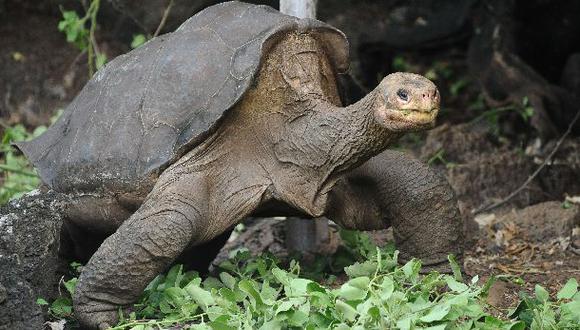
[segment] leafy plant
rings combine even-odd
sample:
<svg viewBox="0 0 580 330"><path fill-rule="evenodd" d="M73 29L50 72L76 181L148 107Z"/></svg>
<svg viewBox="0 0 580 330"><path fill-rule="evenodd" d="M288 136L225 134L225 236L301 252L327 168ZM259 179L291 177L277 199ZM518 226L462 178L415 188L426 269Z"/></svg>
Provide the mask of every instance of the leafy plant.
<svg viewBox="0 0 580 330"><path fill-rule="evenodd" d="M524 122L528 122L534 113L534 109L529 103L528 97L523 97L521 104L513 104L503 107L486 110L469 122L474 124L482 120L486 120L490 126L493 134L495 135L499 135L499 121L502 115L509 113L518 113ZM483 110L485 107L483 103L483 97L480 96L471 108L473 110Z"/></svg>
<svg viewBox="0 0 580 330"><path fill-rule="evenodd" d="M3 124L4 128L4 133L0 145L0 179L0 205L4 204L11 199L20 197L25 193L34 189L39 185L40 181L35 171L24 156L16 152L11 143L15 141L28 141L42 134L48 128L45 126L39 126L30 133L26 129L23 125L19 124L11 127ZM62 113L62 110L58 110L54 116L50 119L51 124L55 122Z"/></svg>
<svg viewBox="0 0 580 330"><path fill-rule="evenodd" d="M334 288L319 283L301 275L301 266L293 260L287 269L282 269L274 257L267 255L253 258L247 250L238 251L222 265L219 278L210 277L203 280L195 273L184 272L181 265L174 266L167 274L157 277L147 288L134 310L113 329L161 329L176 326L191 329L280 329L285 328L328 329L522 329L533 324L546 324L549 315L553 315L555 324L565 326L580 317L580 309L576 307L580 300L575 280L571 280L557 295L559 300L548 303L545 292L540 294L541 303L535 304L523 301L513 313L511 319L495 317L486 312L485 297L494 277L480 287L477 276L464 283L455 259L449 258L455 275L445 275L434 272L424 275L420 274L421 264L419 260L412 260L401 266L397 261L398 252L375 247L366 234L345 231L346 250L359 260L344 268L347 278L343 284Z"/></svg>
<svg viewBox="0 0 580 330"><path fill-rule="evenodd" d="M437 150L435 153L427 162L429 165L437 163L440 163L444 165L448 168L452 168L456 166L457 164L453 162L448 161L444 158L445 150L441 148L442 149Z"/></svg>
<svg viewBox="0 0 580 330"><path fill-rule="evenodd" d="M51 317L55 319L73 319L73 307L72 298L78 281L77 277L73 277L66 281L63 279L60 284L66 289L65 293L60 292L59 297L55 299L52 303L48 303L44 298L38 298L36 302L39 305L44 306L48 306L48 311ZM70 266L74 274L78 275L80 270L80 264L76 262L72 262ZM59 288L60 291L60 285Z"/></svg>
<svg viewBox="0 0 580 330"><path fill-rule="evenodd" d="M98 45L96 41L95 35L97 24L97 16L100 5L100 0L90 0L90 4L86 10L85 14L82 18L74 11L66 11L61 8L63 18L58 25L58 29L66 34L67 42L71 43L78 47L82 52L87 51L88 57L89 76L91 77L95 71L104 65L107 59L105 54L99 51Z"/></svg>
<svg viewBox="0 0 580 330"><path fill-rule="evenodd" d="M508 316L524 321L527 327L533 329L580 329L580 294L578 291L578 284L576 278L571 278L567 282L556 295L556 300L551 300L548 292L541 285L536 285L534 290L535 297L531 297L525 293L520 294L521 301L518 305Z"/></svg>
<svg viewBox="0 0 580 330"><path fill-rule="evenodd" d="M14 141L18 141L29 140L39 135L47 129L44 125L37 128L31 133L27 132L24 126L20 124L12 127L5 127L4 134L1 141L0 150L2 154L2 159L0 163L0 170L2 181L0 188L0 206L13 198L17 198L25 193L34 189L38 186L39 180L36 173L25 158L21 155L17 154L11 144Z"/></svg>
<svg viewBox="0 0 580 330"><path fill-rule="evenodd" d="M580 321L580 295L577 281L571 278L556 295L555 300L550 300L550 294L543 288L537 285L534 299L523 294L520 304L506 317L496 317L486 312L485 298L492 283L500 277L493 277L481 287L477 275L466 282L455 259L449 256L453 276L432 272L426 275L420 275L421 262L414 259L403 265L398 265L398 252L389 247L377 248L365 233L346 231L342 235L345 240L344 247L357 261L344 268L345 279L341 286L328 286L302 276L300 265L293 260L284 270L274 256L265 255L255 258L245 249L233 252L229 259L220 266L222 271L217 278L211 277L203 279L195 272L184 272L182 264L173 266L168 273L157 277L148 285L139 301L128 315L121 314L121 322L111 330L139 330L179 328L188 329L280 329L285 328L324 329L464 329L577 329ZM40 305L49 305L49 313L56 318L70 318L72 305L70 298L74 292L76 277L64 283L66 293L50 304L43 299L37 299Z"/></svg>
<svg viewBox="0 0 580 330"><path fill-rule="evenodd" d="M133 49L137 48L147 42L148 38L143 34L135 34L137 35L133 35L133 38L130 46Z"/></svg>

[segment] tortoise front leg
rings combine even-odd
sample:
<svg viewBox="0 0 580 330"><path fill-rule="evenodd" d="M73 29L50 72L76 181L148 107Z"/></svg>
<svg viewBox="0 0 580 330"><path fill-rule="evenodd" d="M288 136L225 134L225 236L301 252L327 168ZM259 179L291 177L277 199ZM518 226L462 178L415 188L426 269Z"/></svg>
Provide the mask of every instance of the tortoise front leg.
<svg viewBox="0 0 580 330"><path fill-rule="evenodd" d="M119 228L113 235L106 239L84 268L77 285L74 297L74 305L75 315L82 325L89 328L105 328L116 323L118 319L118 309L133 304L152 279L166 269L185 251L194 246L207 242L226 231L254 210L261 200L267 185L256 184L252 179L245 183L245 177L236 172L194 172L185 162L175 164L163 173L142 206L128 219ZM222 166L217 169L230 169L230 167Z"/></svg>
<svg viewBox="0 0 580 330"><path fill-rule="evenodd" d="M414 257L422 260L425 272L432 269L446 272L450 271L447 260L447 255L452 253L461 259L463 251L463 227L453 190L444 177L437 174L425 164L407 154L388 149L349 174L331 191L328 212L331 219L348 229L369 230L385 229L392 225L396 244L402 262Z"/></svg>
<svg viewBox="0 0 580 330"><path fill-rule="evenodd" d="M175 258L189 245L201 220L195 213L187 212L182 205L173 205L169 207L164 207L155 212L148 212L138 211L119 228L117 232L106 239L84 268L76 288L74 298L74 306L75 316L81 324L89 328L105 329L118 322L118 309L135 302L148 283L170 265Z"/></svg>

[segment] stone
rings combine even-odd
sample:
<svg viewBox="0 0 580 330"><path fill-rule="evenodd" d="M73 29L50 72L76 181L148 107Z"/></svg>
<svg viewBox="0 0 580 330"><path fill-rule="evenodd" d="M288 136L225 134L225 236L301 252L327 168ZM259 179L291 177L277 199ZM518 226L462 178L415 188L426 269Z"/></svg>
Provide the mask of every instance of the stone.
<svg viewBox="0 0 580 330"><path fill-rule="evenodd" d="M41 297L47 300L56 295L60 275L58 270L62 264L58 257L59 240L62 218L58 210L60 199L55 193L39 195L34 191L17 200L12 201L0 209L0 329L42 329L44 321L43 312L40 306L36 304L37 298Z"/></svg>

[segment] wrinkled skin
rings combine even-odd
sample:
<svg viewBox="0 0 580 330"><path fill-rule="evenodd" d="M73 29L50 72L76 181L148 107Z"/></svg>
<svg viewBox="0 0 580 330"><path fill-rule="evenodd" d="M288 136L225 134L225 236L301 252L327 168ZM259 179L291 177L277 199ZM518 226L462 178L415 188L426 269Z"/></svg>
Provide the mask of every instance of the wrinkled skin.
<svg viewBox="0 0 580 330"><path fill-rule="evenodd" d="M266 56L255 84L229 113L216 131L164 171L137 210L131 210L104 196L84 197L69 209L69 233L78 253L90 254L95 246L82 246L81 233L98 232L105 236L112 233L92 256L81 274L74 297L75 314L84 327L104 329L118 321L118 308L133 304L150 281L180 257L196 258L195 248L219 236L248 216L258 214L289 215L293 213L307 214L313 217L326 216L346 228L368 230L394 227L395 237L403 258L420 257L427 266L442 270L448 253L461 254L461 226L453 192L444 179L435 174L425 165L403 153L383 150L404 132L432 127L439 107L439 92L430 81L418 75L397 73L387 76L377 88L356 104L344 108L340 106L333 68L317 40L307 33L290 33L278 37L277 43ZM200 256L208 253L198 249Z"/></svg>

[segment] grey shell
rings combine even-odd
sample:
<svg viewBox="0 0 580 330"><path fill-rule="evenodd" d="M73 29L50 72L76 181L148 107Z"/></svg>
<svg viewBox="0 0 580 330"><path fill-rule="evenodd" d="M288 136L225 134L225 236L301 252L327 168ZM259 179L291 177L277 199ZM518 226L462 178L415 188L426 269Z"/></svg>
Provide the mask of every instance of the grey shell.
<svg viewBox="0 0 580 330"><path fill-rule="evenodd" d="M43 182L58 191L132 190L139 181L154 178L169 165L205 138L217 125L226 112L241 99L257 74L263 54L268 52L274 36L289 30L311 31L321 43L338 73L344 72L348 66L348 44L342 32L324 23L309 19L300 19L285 15L267 6L259 6L236 2L227 2L207 8L189 19L174 32L153 39L144 45L115 59L99 70L67 108L59 120L42 135L33 141L15 143L37 169Z"/></svg>

